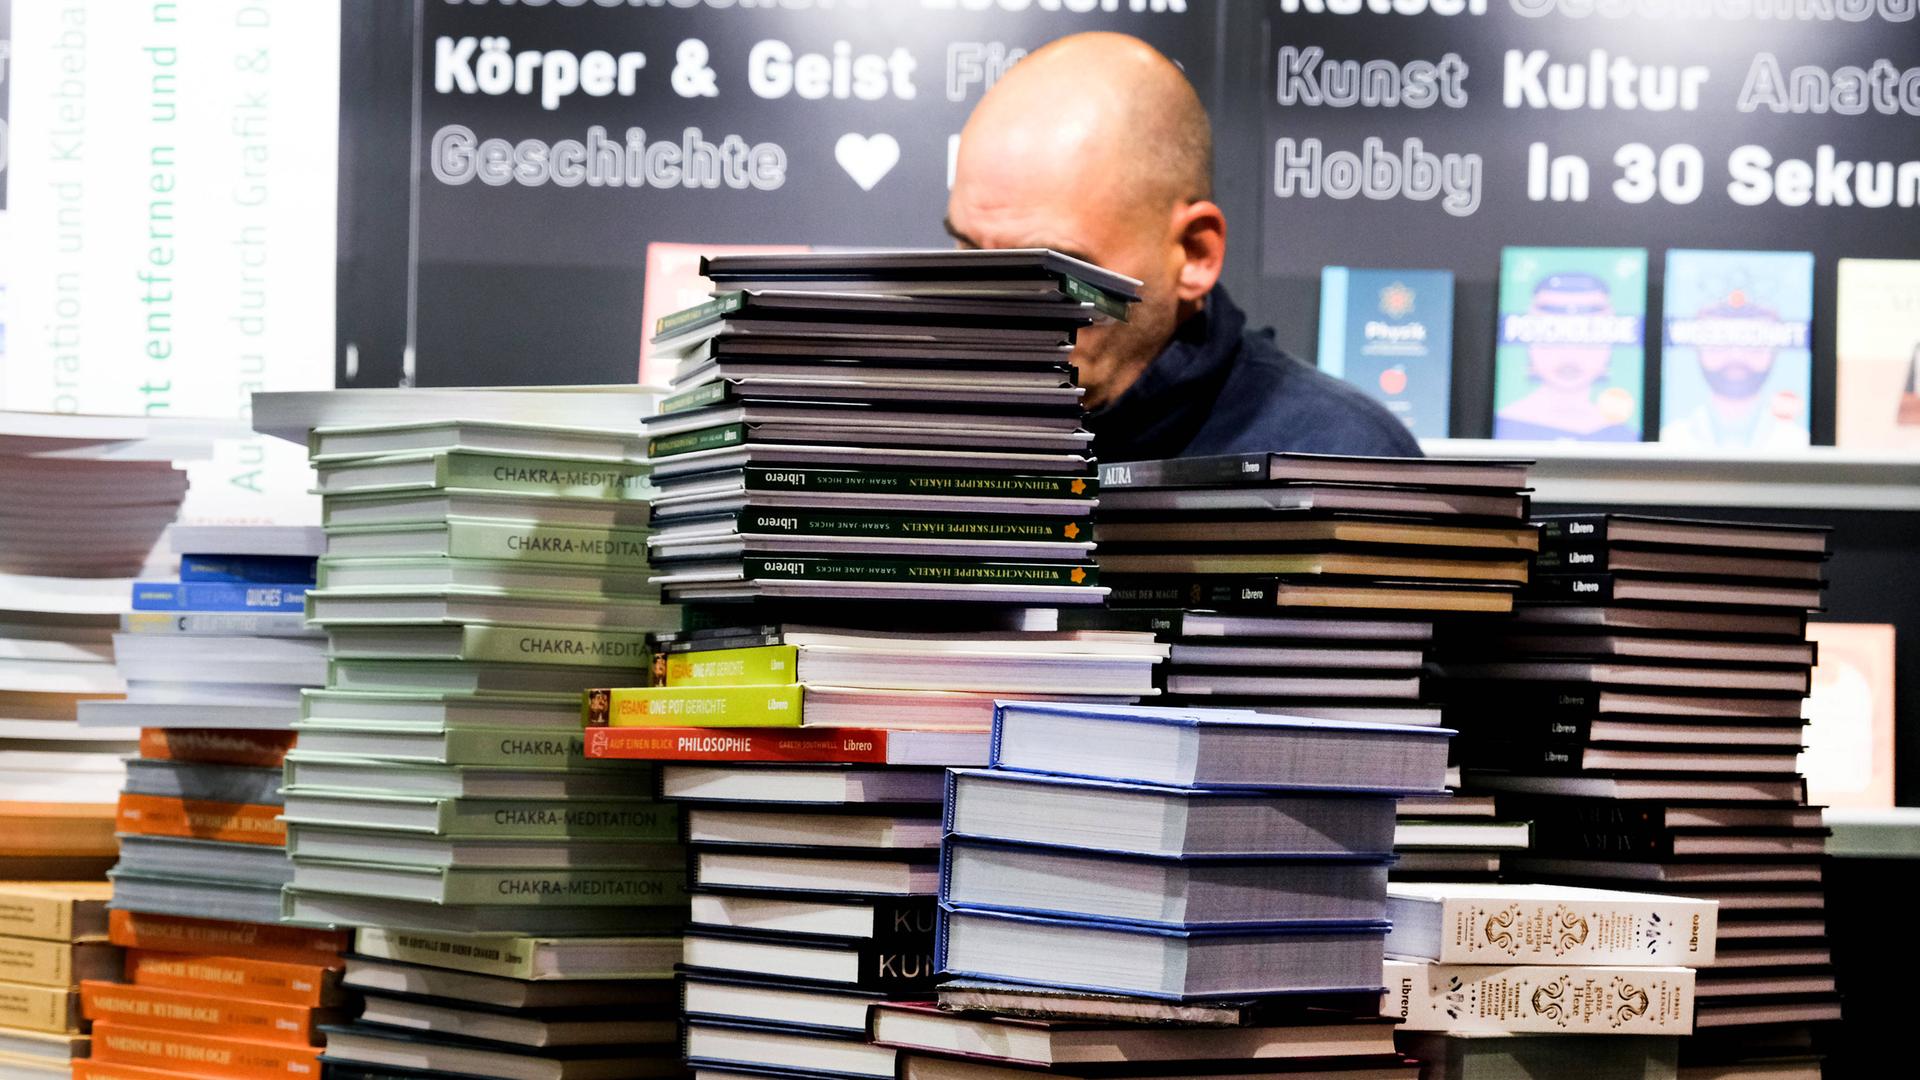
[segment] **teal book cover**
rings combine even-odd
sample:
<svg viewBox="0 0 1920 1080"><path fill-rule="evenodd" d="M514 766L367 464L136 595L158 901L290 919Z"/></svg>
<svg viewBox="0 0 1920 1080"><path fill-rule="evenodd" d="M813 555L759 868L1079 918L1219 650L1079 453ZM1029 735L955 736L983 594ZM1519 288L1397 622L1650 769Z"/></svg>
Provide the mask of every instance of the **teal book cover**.
<svg viewBox="0 0 1920 1080"><path fill-rule="evenodd" d="M1497 439L1635 442L1642 438L1644 406L1645 330L1648 255L1645 249L1510 247L1503 249L1495 362L1493 437Z"/></svg>
<svg viewBox="0 0 1920 1080"><path fill-rule="evenodd" d="M1807 252L1672 250L1666 255L1659 442L1685 449L1724 448L1791 448L1808 446L1811 378L1810 326L1813 300L1814 255Z"/></svg>
<svg viewBox="0 0 1920 1080"><path fill-rule="evenodd" d="M1417 437L1446 437L1449 433L1452 362L1453 274L1442 270L1370 269L1329 266L1322 273L1318 366L1378 400Z"/></svg>

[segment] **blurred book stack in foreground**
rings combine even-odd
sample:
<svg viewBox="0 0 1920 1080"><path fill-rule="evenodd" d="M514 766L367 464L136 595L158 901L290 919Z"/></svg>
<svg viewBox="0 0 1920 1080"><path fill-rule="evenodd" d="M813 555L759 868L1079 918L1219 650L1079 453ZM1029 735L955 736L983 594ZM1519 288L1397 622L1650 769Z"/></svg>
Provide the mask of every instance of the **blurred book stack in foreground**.
<svg viewBox="0 0 1920 1080"><path fill-rule="evenodd" d="M180 526L170 538L181 564L177 581L138 581L114 642L117 667L130 688L127 700L87 702L79 708L82 726L138 727L141 738L117 806L121 856L113 872L116 909L260 923L278 921L281 889L290 879L280 798L281 763L291 744L302 690L325 682L325 639L305 625L304 601L324 539L318 529L262 526Z"/></svg>
<svg viewBox="0 0 1920 1080"><path fill-rule="evenodd" d="M0 1075L15 1080L63 1080L73 1074L73 1064L88 1057L90 1042L81 1008L79 990L82 980L112 976L120 970L121 952L107 941L109 887L105 882L0 881Z"/></svg>
<svg viewBox="0 0 1920 1080"><path fill-rule="evenodd" d="M124 776L119 757L133 750L133 729L83 730L75 724L79 702L118 698L126 688L114 665L113 633L133 579L145 570L171 568L160 538L177 516L189 485L173 459L205 456L208 447L184 436L178 426L143 419L0 412L0 878L97 878L114 859L113 804Z"/></svg>

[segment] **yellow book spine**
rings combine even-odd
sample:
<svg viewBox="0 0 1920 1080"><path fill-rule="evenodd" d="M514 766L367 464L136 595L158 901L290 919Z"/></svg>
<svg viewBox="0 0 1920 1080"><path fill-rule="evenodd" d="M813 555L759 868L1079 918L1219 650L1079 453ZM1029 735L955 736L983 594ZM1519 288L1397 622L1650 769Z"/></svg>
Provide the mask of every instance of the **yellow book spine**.
<svg viewBox="0 0 1920 1080"><path fill-rule="evenodd" d="M23 1028L35 1031L62 1033L75 1030L81 1016L75 1002L76 994L70 988L36 986L0 981L0 1026Z"/></svg>

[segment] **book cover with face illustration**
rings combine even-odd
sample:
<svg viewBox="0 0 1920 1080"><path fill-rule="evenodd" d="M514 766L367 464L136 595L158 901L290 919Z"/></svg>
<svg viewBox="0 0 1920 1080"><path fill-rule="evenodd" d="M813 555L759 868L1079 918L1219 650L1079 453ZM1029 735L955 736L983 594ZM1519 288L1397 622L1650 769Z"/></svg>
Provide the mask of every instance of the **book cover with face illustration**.
<svg viewBox="0 0 1920 1080"><path fill-rule="evenodd" d="M1787 449L1808 446L1814 256L1806 252L1672 250L1666 256L1664 300L1660 442L1682 449L1729 448Z"/></svg>
<svg viewBox="0 0 1920 1080"><path fill-rule="evenodd" d="M1634 442L1642 437L1647 257L1645 249L1511 247L1503 249L1496 339L1493 436L1498 439Z"/></svg>
<svg viewBox="0 0 1920 1080"><path fill-rule="evenodd" d="M1366 269L1332 266L1323 268L1317 365L1381 402L1418 437L1445 437L1450 432L1454 274L1439 270Z"/></svg>
<svg viewBox="0 0 1920 1080"><path fill-rule="evenodd" d="M1836 444L1843 447L1872 450L1920 450L1920 260L1843 259L1838 262L1836 353L1837 357Z"/></svg>

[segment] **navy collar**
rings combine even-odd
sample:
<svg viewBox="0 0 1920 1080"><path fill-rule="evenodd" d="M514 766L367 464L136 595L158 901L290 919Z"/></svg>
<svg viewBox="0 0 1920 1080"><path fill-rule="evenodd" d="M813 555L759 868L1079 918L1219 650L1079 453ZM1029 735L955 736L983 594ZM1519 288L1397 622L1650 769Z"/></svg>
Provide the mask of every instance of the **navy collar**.
<svg viewBox="0 0 1920 1080"><path fill-rule="evenodd" d="M1207 296L1200 311L1181 323L1158 357L1120 399L1089 414L1086 423L1095 436L1095 453L1103 462L1179 457L1205 424L1241 349L1246 316L1218 285Z"/></svg>

